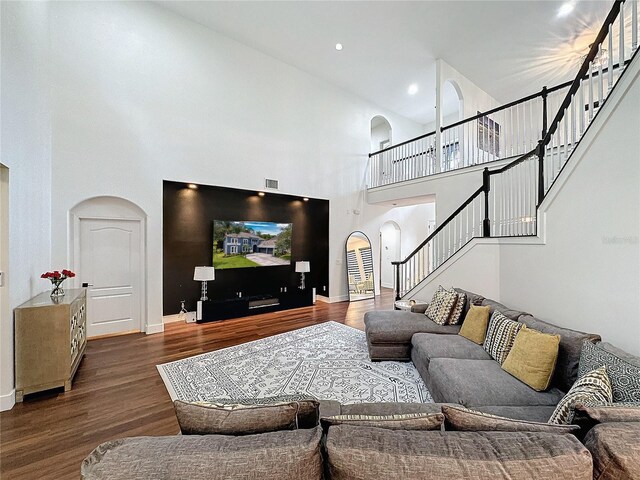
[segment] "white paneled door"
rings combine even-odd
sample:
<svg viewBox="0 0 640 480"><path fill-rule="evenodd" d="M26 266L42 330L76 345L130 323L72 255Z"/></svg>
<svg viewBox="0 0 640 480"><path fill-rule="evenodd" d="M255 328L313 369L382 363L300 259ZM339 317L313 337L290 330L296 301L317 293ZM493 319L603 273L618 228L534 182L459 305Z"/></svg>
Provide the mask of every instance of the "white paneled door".
<svg viewBox="0 0 640 480"><path fill-rule="evenodd" d="M141 330L142 294L141 290L142 278L141 221L132 220L81 218L79 232L79 264L77 268L80 282L89 284L87 295L87 331L88 337L131 332Z"/></svg>

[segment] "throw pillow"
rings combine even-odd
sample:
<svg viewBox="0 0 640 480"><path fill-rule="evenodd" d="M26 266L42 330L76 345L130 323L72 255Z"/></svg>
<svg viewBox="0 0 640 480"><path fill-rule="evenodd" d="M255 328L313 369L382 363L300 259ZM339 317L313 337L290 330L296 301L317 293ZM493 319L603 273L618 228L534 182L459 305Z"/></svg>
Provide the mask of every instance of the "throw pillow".
<svg viewBox="0 0 640 480"><path fill-rule="evenodd" d="M606 367L601 367L586 374L578 379L566 395L561 399L549 420L549 423L562 424L571 424L575 415L575 404L592 401L596 401L608 403L612 402L612 393L611 384L606 371Z"/></svg>
<svg viewBox="0 0 640 480"><path fill-rule="evenodd" d="M490 320L483 346L486 352L490 354L492 358L502 364L504 363L512 347L518 333L523 326L523 324L509 319L497 310L495 310Z"/></svg>
<svg viewBox="0 0 640 480"><path fill-rule="evenodd" d="M206 405L191 403L175 400L174 405L177 418L182 434L187 435L204 435L208 434L231 435L244 435L295 429L298 410L298 404L294 402L282 404L249 406L245 405L216 405L212 404Z"/></svg>
<svg viewBox="0 0 640 480"><path fill-rule="evenodd" d="M442 405L442 411L445 417L445 429L457 431L486 431L521 432L525 431L532 432L542 432L564 434L577 432L579 427L572 425L553 425L546 423L542 423L508 418L471 410L463 407L456 406Z"/></svg>
<svg viewBox="0 0 640 480"><path fill-rule="evenodd" d="M456 325L460 323L466 302L466 295L467 294L455 291L453 288L450 291L455 294L456 294L457 298L447 323L452 325Z"/></svg>
<svg viewBox="0 0 640 480"><path fill-rule="evenodd" d="M446 324L455 305L457 298L457 292L445 290L442 286L439 285L431 301L424 314L437 324L444 325Z"/></svg>
<svg viewBox="0 0 640 480"><path fill-rule="evenodd" d="M600 343L596 344L586 341L583 344L580 358L578 376L580 377L586 373L602 366L606 366L607 373L612 384L613 396L613 402L640 402L640 358L631 355L607 343Z"/></svg>
<svg viewBox="0 0 640 480"><path fill-rule="evenodd" d="M411 414L381 415L340 415L321 418L321 424L325 430L332 425L341 425L362 426L382 428L393 430L440 430L444 420L444 416L440 413L431 414L423 413L413 413Z"/></svg>
<svg viewBox="0 0 640 480"><path fill-rule="evenodd" d="M503 369L532 388L537 391L543 391L549 388L556 364L559 350L560 336L547 334L523 326L517 334L513 345L502 366Z"/></svg>
<svg viewBox="0 0 640 480"><path fill-rule="evenodd" d="M471 305L459 332L460 335L477 344L482 345L485 339L490 315L490 306L479 306Z"/></svg>
<svg viewBox="0 0 640 480"><path fill-rule="evenodd" d="M587 401L575 405L576 415L583 415L597 423L622 422L640 422L640 402L605 403L592 401Z"/></svg>
<svg viewBox="0 0 640 480"><path fill-rule="evenodd" d="M267 405L289 403L295 402L298 406L297 421L297 428L304 429L309 428L313 428L319 424L319 404L318 400L311 396L306 394L291 394L271 397L255 398L223 399L224 398L193 402L193 404L209 406L222 407L230 405Z"/></svg>

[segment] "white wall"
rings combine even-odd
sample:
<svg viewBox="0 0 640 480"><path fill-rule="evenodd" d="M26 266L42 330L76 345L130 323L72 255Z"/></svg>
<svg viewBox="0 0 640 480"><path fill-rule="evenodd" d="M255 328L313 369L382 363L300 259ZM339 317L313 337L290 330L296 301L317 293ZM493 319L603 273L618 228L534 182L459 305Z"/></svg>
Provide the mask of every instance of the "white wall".
<svg viewBox="0 0 640 480"><path fill-rule="evenodd" d="M1 139L1 161L9 170L9 265L8 280L10 309L14 308L38 293L48 289L47 281L40 279L40 274L51 268L50 244L51 236L51 156L50 103L48 87L48 58L46 49L48 41L47 4L36 2L2 2L0 6L2 19L1 38L1 102L2 110ZM0 323L0 409L4 410L14 405L13 345L13 316L3 313Z"/></svg>
<svg viewBox="0 0 640 480"><path fill-rule="evenodd" d="M22 25L11 33L14 40L46 37L51 61L48 80L51 94L51 155L53 164L51 212L52 236L52 258L44 265L72 266L69 250L69 209L86 198L103 195L121 196L140 206L148 214L148 297L149 326L161 326L162 270L162 179L167 179L260 190L266 176L279 179L282 192L330 199L330 297L338 298L347 292L344 268L344 242L349 232L360 227L376 238L379 227L386 220L389 207L365 207L363 194L370 143L370 118L381 113L392 123L395 142L419 135L424 127L385 111L316 78L152 4L128 2L47 3L49 25ZM19 12L28 9L23 2L10 7ZM20 60L8 58L6 64L10 70ZM38 169L35 159L27 167ZM38 225L49 225L48 219Z"/></svg>
<svg viewBox="0 0 640 480"><path fill-rule="evenodd" d="M500 252L501 289L500 298L506 304L530 311L541 318L570 328L600 333L604 339L636 355L640 355L640 129L640 63L637 58L605 105L601 114L612 114L605 122L600 113L567 165L573 169L564 184L545 200L542 211L546 219L545 245L535 246L504 245ZM614 112L611 107L621 99ZM629 89L621 96L627 84Z"/></svg>
<svg viewBox="0 0 640 480"><path fill-rule="evenodd" d="M500 105L500 103L457 70L442 59L438 59L439 67L438 71L440 76L436 78L436 84L439 85L439 90L442 92L447 81L457 84L462 94L463 106L463 118L467 118L476 115L478 111L485 111ZM450 123L444 123L445 126Z"/></svg>
<svg viewBox="0 0 640 480"><path fill-rule="evenodd" d="M389 124L383 122L371 128L371 148L370 146L371 153L380 150L380 146L382 142L389 141L393 141L392 135L392 131Z"/></svg>

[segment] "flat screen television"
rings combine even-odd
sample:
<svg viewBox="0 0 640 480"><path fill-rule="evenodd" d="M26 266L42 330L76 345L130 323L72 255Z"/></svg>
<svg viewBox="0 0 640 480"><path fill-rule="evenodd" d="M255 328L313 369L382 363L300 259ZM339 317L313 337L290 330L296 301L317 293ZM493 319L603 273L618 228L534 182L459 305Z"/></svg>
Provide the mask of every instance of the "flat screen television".
<svg viewBox="0 0 640 480"><path fill-rule="evenodd" d="M253 221L229 221L215 220L213 227L213 265L215 269L224 269L275 266L287 266L291 264L291 249L292 223L257 222Z"/></svg>

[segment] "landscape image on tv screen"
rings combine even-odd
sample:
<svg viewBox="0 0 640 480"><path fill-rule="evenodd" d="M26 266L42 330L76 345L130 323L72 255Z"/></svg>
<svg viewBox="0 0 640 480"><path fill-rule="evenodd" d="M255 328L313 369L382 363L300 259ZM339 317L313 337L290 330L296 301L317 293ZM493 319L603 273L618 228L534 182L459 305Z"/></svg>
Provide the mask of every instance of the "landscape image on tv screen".
<svg viewBox="0 0 640 480"><path fill-rule="evenodd" d="M213 265L215 269L224 269L254 267L291 265L291 250L292 224L288 223L261 222L251 221L225 221L215 220L213 228Z"/></svg>

